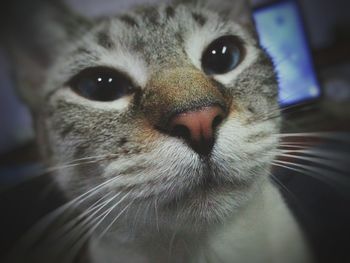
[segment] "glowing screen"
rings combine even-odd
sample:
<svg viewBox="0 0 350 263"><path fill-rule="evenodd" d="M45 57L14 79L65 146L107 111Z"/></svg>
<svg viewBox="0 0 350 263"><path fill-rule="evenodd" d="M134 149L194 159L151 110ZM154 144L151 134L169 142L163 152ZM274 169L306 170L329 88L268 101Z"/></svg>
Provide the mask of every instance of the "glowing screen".
<svg viewBox="0 0 350 263"><path fill-rule="evenodd" d="M320 89L313 66L311 55L307 41L300 13L297 5L294 1L288 0L275 3L255 10L254 16L262 46L265 48L272 58L276 67L279 81L279 101L282 106L294 104L311 99L319 97L320 93Z"/></svg>

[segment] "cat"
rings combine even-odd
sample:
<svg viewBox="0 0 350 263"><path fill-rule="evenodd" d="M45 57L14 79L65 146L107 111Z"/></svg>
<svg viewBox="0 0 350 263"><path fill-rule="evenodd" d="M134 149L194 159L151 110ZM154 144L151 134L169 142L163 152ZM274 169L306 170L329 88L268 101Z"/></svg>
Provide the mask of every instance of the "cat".
<svg viewBox="0 0 350 263"><path fill-rule="evenodd" d="M260 46L248 2L241 0L176 1L137 7L122 15L89 19L76 14L61 2L36 0L21 7L16 16L8 17L14 24L8 38L11 55L18 79L19 94L31 109L40 150L43 161L51 169L51 176L69 201L42 220L42 225L52 225L59 219L62 224L50 236L47 253L39 249L39 257L23 254L23 262L49 262L73 262L78 260L79 251L86 251L81 262L197 262L233 262L246 263L277 262L292 263L313 262L306 239L270 177L271 164L278 153L281 123L277 98L277 82L273 64L264 49ZM73 218L65 219L71 210L81 213Z"/></svg>

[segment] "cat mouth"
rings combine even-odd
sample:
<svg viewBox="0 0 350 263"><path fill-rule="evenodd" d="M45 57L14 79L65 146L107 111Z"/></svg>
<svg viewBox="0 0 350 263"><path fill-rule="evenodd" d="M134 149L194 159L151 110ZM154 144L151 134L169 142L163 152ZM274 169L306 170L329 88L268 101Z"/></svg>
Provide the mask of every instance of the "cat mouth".
<svg viewBox="0 0 350 263"><path fill-rule="evenodd" d="M202 138L201 139L199 142L188 142L189 147L200 156L200 157L203 161L204 162L208 162L212 153L213 148L215 143L214 139L206 140L208 139Z"/></svg>
<svg viewBox="0 0 350 263"><path fill-rule="evenodd" d="M216 164L215 164L210 155L200 155L201 162L202 166L202 172L195 188L196 188L200 191L201 191L205 192L224 187L229 187L232 182L228 182L224 180L222 174L218 174L218 173L217 171L216 173L214 168Z"/></svg>

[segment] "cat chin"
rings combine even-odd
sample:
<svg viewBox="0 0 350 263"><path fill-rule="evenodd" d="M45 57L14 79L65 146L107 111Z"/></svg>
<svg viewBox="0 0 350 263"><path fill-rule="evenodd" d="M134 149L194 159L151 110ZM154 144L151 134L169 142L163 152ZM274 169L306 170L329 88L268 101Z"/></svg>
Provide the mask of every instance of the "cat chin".
<svg viewBox="0 0 350 263"><path fill-rule="evenodd" d="M158 199L149 198L134 202L126 212L114 222L107 235L112 235L115 233L127 232L127 236L137 238L151 236L157 233L167 234L171 235L175 232L179 233L196 234L204 234L232 220L240 212L259 189L259 184L254 184L247 188L234 191L228 187L214 190L203 189L192 192L176 200L168 201L162 201ZM121 214L119 209L110 215L105 224L107 225ZM123 208L132 201L126 200ZM98 231L104 231L105 226L102 226Z"/></svg>

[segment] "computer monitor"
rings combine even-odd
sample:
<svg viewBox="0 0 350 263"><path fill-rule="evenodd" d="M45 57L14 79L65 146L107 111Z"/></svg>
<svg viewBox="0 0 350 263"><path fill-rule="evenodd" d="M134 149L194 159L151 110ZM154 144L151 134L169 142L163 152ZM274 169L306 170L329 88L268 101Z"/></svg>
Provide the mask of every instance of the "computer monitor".
<svg viewBox="0 0 350 263"><path fill-rule="evenodd" d="M315 99L320 97L321 91L313 65L311 53L308 43L300 11L297 3L293 0L282 0L258 7L254 11L254 17L262 46L265 48L272 58L276 68L279 81L279 99L281 106L285 106L292 105Z"/></svg>

